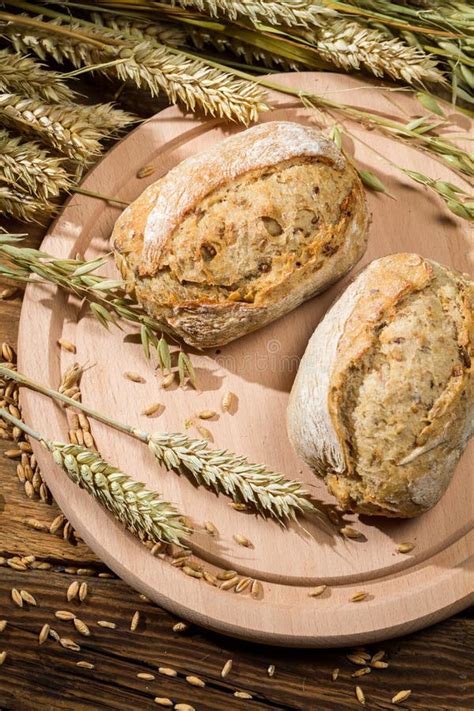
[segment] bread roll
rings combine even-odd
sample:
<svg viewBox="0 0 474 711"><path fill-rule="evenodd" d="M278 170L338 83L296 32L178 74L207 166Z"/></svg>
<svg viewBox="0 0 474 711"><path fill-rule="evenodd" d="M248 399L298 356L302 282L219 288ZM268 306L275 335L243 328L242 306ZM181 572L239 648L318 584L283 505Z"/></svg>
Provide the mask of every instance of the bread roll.
<svg viewBox="0 0 474 711"><path fill-rule="evenodd" d="M223 345L270 322L291 310L342 276L360 259L366 248L368 219L364 190L357 173L334 144L312 128L290 122L272 122L258 125L220 142L210 150L188 158L151 186L122 213L114 228L112 241L117 263L130 289L149 314L165 323L190 345L203 348Z"/></svg>
<svg viewBox="0 0 474 711"><path fill-rule="evenodd" d="M474 381L471 363L474 335L473 305L474 283L467 277L414 254L395 254L373 261L345 291L313 333L301 362L291 394L288 410L288 431L295 449L324 481L343 509L364 513L400 517L412 517L430 509L445 492L461 454L474 429Z"/></svg>

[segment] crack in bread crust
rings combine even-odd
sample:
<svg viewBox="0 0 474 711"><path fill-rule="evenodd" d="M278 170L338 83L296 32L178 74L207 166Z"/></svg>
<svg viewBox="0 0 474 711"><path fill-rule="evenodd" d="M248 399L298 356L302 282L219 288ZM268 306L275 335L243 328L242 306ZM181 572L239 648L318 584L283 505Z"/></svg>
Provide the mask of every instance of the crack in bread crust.
<svg viewBox="0 0 474 711"><path fill-rule="evenodd" d="M322 473L329 488L343 508L364 513L403 517L414 516L432 507L446 490L456 465L474 428L474 382L472 370L474 284L458 274L416 255L400 254L382 258L371 264L355 281L353 287L352 311L344 316L344 330L337 338L337 352L333 358L327 388L314 393L315 398L327 397L327 418L331 422L344 464L336 469L332 466L324 468L326 446L308 442L301 424L292 425L292 440L318 474ZM311 407L301 382L306 377L303 373L290 400L293 418L298 399L306 396L306 408ZM313 338L316 342L308 356L309 360L318 346L317 330ZM309 370L306 353L300 368ZM353 290L360 282L364 289ZM331 323L331 310L326 317Z"/></svg>
<svg viewBox="0 0 474 711"><path fill-rule="evenodd" d="M166 323L189 344L198 347L211 347L225 344L274 320L328 286L351 268L366 250L368 216L363 187L355 170L345 159L338 160L333 146L329 151L322 150L326 142L315 130L304 128L321 149L316 156L303 154L276 163L272 162L221 183L181 215L181 219L160 239L160 253L155 255L153 273L142 269L146 255L146 232L149 227L149 216L159 200L164 184L172 173L149 187L119 218L113 231L112 244L118 266L130 289L151 316Z"/></svg>

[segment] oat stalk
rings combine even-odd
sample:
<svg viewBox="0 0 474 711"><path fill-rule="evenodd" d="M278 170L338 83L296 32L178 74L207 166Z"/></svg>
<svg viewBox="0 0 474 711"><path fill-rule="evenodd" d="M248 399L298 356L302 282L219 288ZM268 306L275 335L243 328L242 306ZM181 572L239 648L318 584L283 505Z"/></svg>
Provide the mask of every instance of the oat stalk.
<svg viewBox="0 0 474 711"><path fill-rule="evenodd" d="M52 455L54 460L73 482L93 497L132 533L138 536L144 541L179 543L181 539L191 533L178 510L170 503L162 500L157 492L148 490L144 484L136 481L116 467L104 460L95 452L79 445L67 444L49 440L4 409L0 409L0 417L41 443Z"/></svg>
<svg viewBox="0 0 474 711"><path fill-rule="evenodd" d="M158 350L160 334L166 329L164 325L147 315L142 308L126 291L124 282L97 275L95 272L108 261L107 257L92 260L70 259L57 259L46 253L34 248L18 247L13 243L21 241L21 236L6 234L0 236L0 254L8 261L0 264L0 275L6 278L25 283L36 277L43 281L54 284L82 299L86 300L94 317L106 328L122 319L140 327L144 346L146 341L148 352L152 346Z"/></svg>
<svg viewBox="0 0 474 711"><path fill-rule="evenodd" d="M318 511L299 481L286 479L282 474L269 471L264 465L249 463L244 456L234 454L226 450L210 449L206 440L195 439L181 433L150 433L122 423L64 395L4 366L0 366L0 376L11 380L56 400L67 404L80 410L90 417L146 444L158 463L170 471L185 475L196 483L217 493L222 492L237 503L244 503L249 505L260 514L271 517L283 524L288 520L295 520L298 513L314 514Z"/></svg>

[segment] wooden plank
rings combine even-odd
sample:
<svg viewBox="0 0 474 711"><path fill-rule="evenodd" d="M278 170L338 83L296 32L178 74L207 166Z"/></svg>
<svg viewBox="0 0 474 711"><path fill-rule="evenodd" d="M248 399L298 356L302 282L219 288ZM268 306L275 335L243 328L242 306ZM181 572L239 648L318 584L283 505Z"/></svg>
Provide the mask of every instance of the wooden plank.
<svg viewBox="0 0 474 711"><path fill-rule="evenodd" d="M107 709L153 708L153 695L163 695L203 710L252 708L346 710L357 708L353 690L357 682L365 691L368 708L393 709L389 699L400 689L412 689L412 695L405 707L412 709L468 710L474 706L472 660L467 652L474 643L474 619L455 618L412 636L367 648L371 654L383 647L389 667L356 679L350 677L358 668L346 659L347 650L288 650L244 643L191 627L186 634L171 631L176 618L152 604L145 602L121 581L76 577L88 583L89 593L84 603L67 603L65 595L72 577L56 572L33 571L22 573L0 567L0 617L9 621L0 638L0 650L6 649L8 656L0 671L0 704L13 711L36 711L40 699L42 709ZM79 652L68 651L51 639L40 647L36 636L46 621L61 635L74 639L82 648ZM69 621L58 621L53 614L58 609L72 611L90 627L91 637L81 637ZM10 599L11 587L26 589L35 596L39 607L17 608ZM205 689L192 687L184 680L188 674L204 679ZM233 667L227 679L221 679L220 672L226 659L233 659ZM245 690L254 696L252 703L233 697L234 690ZM142 616L136 632L129 631L130 620L136 609ZM160 666L175 668L178 673L176 678L165 677L157 672ZM116 623L116 630L102 628L96 624L101 618ZM154 673L157 679L149 683L136 677L139 672ZM93 671L76 667L77 660L87 660L95 665ZM269 679L266 670L271 663L276 665L275 677ZM337 667L341 670L336 682L331 681L331 671Z"/></svg>

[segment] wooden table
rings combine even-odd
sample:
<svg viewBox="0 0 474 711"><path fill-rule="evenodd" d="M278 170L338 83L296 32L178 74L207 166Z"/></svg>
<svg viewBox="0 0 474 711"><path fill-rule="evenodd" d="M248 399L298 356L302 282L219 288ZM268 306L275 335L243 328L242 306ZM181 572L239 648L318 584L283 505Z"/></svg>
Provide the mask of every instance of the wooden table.
<svg viewBox="0 0 474 711"><path fill-rule="evenodd" d="M468 611L422 632L367 649L370 653L384 648L389 666L356 679L350 676L359 669L345 657L351 650L296 651L259 646L233 640L193 627L183 633L172 631L177 619L142 598L112 574L80 540L72 542L46 532L33 530L24 523L29 518L50 524L60 512L55 504L28 498L16 475L16 461L1 457L0 464L0 618L8 621L0 636L0 650L8 654L0 670L0 711L34 711L120 709L155 709L154 697L168 697L176 703L188 704L202 711L241 709L289 709L341 711L360 707L355 695L356 684L363 688L368 709L390 709L392 695L403 689L413 690L403 709L462 710L474 709L474 680L472 658L474 643L474 620ZM21 291L13 298L0 302L0 340L15 344L21 304ZM80 651L70 651L52 639L39 646L37 637L44 623L80 644ZM29 232L29 243L38 245L45 230L2 219L2 226L12 232ZM57 610L71 610L90 627L91 635L85 638L74 629L72 622L54 618ZM65 594L72 581L87 582L89 592L85 601L68 603ZM16 556L35 556L35 562L47 563L46 569L17 570L7 560ZM17 607L10 596L12 588L29 591L35 598L38 606ZM108 87L98 87L91 82L80 87L86 94L107 100ZM228 677L221 678L221 669L228 658L234 661ZM206 687L192 686L185 678L191 675L203 679ZM130 631L130 620L137 610L141 617L136 631ZM174 668L176 677L159 674L158 667ZM235 690L249 692L254 700L234 697ZM115 623L115 629L97 625L98 619ZM141 113L158 110L156 103L148 109L141 100ZM11 442L0 440L1 452L11 449ZM94 665L93 669L76 666L82 660ZM153 674L153 681L137 677L139 673ZM275 665L274 677L267 676L268 665ZM335 668L340 670L336 681L331 680ZM132 94L130 106L137 107Z"/></svg>

